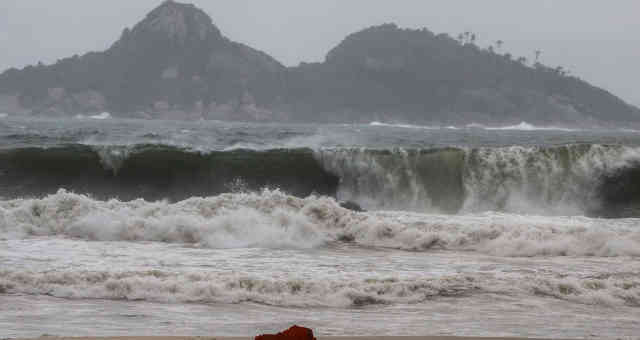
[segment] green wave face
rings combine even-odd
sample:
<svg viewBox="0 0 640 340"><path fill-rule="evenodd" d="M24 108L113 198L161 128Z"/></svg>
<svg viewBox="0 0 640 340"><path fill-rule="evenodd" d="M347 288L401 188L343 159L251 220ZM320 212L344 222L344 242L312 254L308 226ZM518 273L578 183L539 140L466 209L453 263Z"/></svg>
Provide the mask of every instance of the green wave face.
<svg viewBox="0 0 640 340"><path fill-rule="evenodd" d="M464 202L464 169L466 152L461 149L371 151L362 149L317 151L317 156L324 168L340 177L339 198L344 200L357 202L369 209L428 211L455 213L461 210Z"/></svg>
<svg viewBox="0 0 640 340"><path fill-rule="evenodd" d="M209 196L231 191L246 190L259 190L266 187L281 188L294 195L307 196L313 193L331 196L335 195L339 179L321 168L310 150L300 149L289 150L212 152L204 154L171 147L148 145L132 147L94 147L75 145L61 148L43 149L36 148L12 150L0 154L0 167L4 175L0 178L0 186L5 197L39 196L56 192L60 187L80 193L87 193L97 198L117 198L124 200L143 198L147 200L167 199L173 201L181 200L194 196Z"/></svg>
<svg viewBox="0 0 640 340"><path fill-rule="evenodd" d="M313 194L331 196L343 201L352 201L368 210L397 210L447 214L478 213L489 211L549 215L640 216L640 148L588 144L548 147L451 148L406 150L338 149L277 149L264 151L246 150L222 151L204 153L161 145L111 146L68 145L63 147L10 149L0 152L0 189L4 198L37 197L53 193L62 188L101 199L116 198L123 200L138 199L179 201L195 196L211 196L227 192L260 190L264 188L277 188L296 196L305 197Z"/></svg>

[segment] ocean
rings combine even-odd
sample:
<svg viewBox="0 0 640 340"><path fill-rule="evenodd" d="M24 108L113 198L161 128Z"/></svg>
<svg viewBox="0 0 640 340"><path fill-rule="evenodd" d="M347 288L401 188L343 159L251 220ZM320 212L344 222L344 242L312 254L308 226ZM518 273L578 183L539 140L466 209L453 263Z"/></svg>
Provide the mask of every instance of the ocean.
<svg viewBox="0 0 640 340"><path fill-rule="evenodd" d="M103 115L70 119L38 119L0 115L0 337L156 335L249 336L282 330L294 324L312 327L318 335L430 335L580 338L631 338L640 334L640 131L621 129L576 129L523 123L511 126L420 126L387 123L324 125L120 120Z"/></svg>

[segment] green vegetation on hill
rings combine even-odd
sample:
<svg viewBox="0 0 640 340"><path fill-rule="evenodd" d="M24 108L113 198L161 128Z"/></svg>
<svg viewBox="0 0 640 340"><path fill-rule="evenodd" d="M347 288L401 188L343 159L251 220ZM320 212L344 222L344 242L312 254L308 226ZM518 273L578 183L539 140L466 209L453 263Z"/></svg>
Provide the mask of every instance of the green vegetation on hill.
<svg viewBox="0 0 640 340"><path fill-rule="evenodd" d="M92 91L103 97L105 104L101 109L123 114L139 111L153 112L155 105L161 102L160 106L190 110L197 104L207 108L212 102L224 103L239 101L245 90L250 92L258 104L267 106L281 91L277 84L285 67L267 55L224 38L205 13L191 5L185 5L167 1L147 15L145 19L132 29L125 29L120 39L105 51L64 59L51 66L38 65L19 70L11 69L0 76L0 92L18 94L20 101L24 106L44 111L53 106L68 112L83 111L71 95ZM52 89L58 89L59 95L52 94Z"/></svg>
<svg viewBox="0 0 640 340"><path fill-rule="evenodd" d="M542 122L567 121L588 118L605 121L638 120L638 112L618 98L577 78L568 76L561 68L552 69L537 63L531 67L507 54L501 56L491 49L482 49L470 42L456 40L445 34L436 35L425 29L420 30L400 29L391 23L364 30L349 36L328 54L323 64L304 64L290 71L288 92L290 100L302 108L307 107L328 112L374 112L399 114L409 121L432 120L468 120L474 117L497 121L514 120L525 120Z"/></svg>

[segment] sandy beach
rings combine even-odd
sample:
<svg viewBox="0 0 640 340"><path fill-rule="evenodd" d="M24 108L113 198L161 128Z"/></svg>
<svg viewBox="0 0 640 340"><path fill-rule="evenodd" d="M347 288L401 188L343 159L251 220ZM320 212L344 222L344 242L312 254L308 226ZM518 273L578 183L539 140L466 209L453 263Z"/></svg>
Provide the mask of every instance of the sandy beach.
<svg viewBox="0 0 640 340"><path fill-rule="evenodd" d="M354 337L350 336L348 337L317 337L318 340L524 340L527 338L522 338L508 337L504 338L498 337L463 337L441 336L381 336L377 337L373 336ZM123 337L44 337L29 339L17 339L20 340L41 340L45 339L50 340L251 340L254 338L246 337L150 337L127 336ZM543 339L535 339L531 338L527 340L545 340Z"/></svg>

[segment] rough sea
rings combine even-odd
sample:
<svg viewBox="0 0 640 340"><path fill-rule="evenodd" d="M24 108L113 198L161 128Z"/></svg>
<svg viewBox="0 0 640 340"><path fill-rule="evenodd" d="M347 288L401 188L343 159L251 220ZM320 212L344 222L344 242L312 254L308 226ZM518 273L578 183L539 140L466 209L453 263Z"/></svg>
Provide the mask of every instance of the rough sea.
<svg viewBox="0 0 640 340"><path fill-rule="evenodd" d="M584 130L522 123L514 126L421 126L374 123L363 125L313 125L121 120L102 116L61 119L20 118L0 114L0 337L156 335L248 336L281 330L295 323L313 328L319 335L434 335L636 339L640 328L640 131L617 129Z"/></svg>

